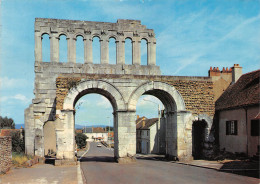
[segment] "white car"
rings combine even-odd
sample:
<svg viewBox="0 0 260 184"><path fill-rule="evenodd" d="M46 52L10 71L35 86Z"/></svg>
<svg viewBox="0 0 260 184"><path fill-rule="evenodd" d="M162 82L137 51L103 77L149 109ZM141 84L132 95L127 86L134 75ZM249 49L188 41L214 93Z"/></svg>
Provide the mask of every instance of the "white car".
<svg viewBox="0 0 260 184"><path fill-rule="evenodd" d="M101 147L101 144L98 144L97 147Z"/></svg>

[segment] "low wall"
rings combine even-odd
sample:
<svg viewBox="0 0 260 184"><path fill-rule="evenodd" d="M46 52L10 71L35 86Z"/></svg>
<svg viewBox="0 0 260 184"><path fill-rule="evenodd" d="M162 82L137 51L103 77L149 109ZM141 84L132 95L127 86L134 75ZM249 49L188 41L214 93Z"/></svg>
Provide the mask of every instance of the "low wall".
<svg viewBox="0 0 260 184"><path fill-rule="evenodd" d="M11 137L9 136L0 136L0 174L2 173L6 173L10 168L12 165L12 144Z"/></svg>

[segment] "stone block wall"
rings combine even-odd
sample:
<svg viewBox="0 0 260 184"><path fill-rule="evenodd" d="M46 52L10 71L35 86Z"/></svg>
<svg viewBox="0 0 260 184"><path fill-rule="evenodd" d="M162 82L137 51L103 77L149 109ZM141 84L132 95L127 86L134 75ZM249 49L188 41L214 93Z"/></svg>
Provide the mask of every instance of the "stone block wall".
<svg viewBox="0 0 260 184"><path fill-rule="evenodd" d="M135 83L141 83L145 81L157 81L164 82L173 86L179 91L183 98L186 106L187 110L192 112L193 115L206 114L213 117L215 111L214 102L213 83L210 77L192 77L170 76L162 76L126 75L92 74L82 75L84 74L62 74L56 79L56 83L57 91L56 90L57 98L56 100L57 104L56 109L62 109L64 99L66 96L70 88L72 87L82 80L88 80L92 79L96 80L101 79L107 80L105 79L130 79L135 81Z"/></svg>
<svg viewBox="0 0 260 184"><path fill-rule="evenodd" d="M6 173L10 168L12 164L12 146L11 137L9 136L0 136L0 174L2 173Z"/></svg>

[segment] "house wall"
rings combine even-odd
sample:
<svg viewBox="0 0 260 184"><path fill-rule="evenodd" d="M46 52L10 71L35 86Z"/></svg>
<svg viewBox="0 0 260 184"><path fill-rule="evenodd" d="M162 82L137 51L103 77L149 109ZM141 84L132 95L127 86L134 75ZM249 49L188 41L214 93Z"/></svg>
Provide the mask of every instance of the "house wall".
<svg viewBox="0 0 260 184"><path fill-rule="evenodd" d="M99 137L103 137L104 138L103 141L108 141L108 133L83 133L88 137L87 141L92 142L94 142L94 139L92 137L96 138Z"/></svg>
<svg viewBox="0 0 260 184"><path fill-rule="evenodd" d="M259 136L251 136L251 120L255 118L259 112L259 107L255 106L256 107L252 107L248 108L247 113L247 119L246 116L246 110L242 108L238 109L230 110L224 110L220 112L219 113L219 137L220 149L226 148L225 149L226 151L235 153L236 152L242 153L247 153L247 148L248 150L248 154L249 156L253 156L257 151L257 145L259 145ZM226 121L230 121L228 120L237 120L237 125L238 131L237 129L238 134L236 135L226 135Z"/></svg>
<svg viewBox="0 0 260 184"><path fill-rule="evenodd" d="M149 149L150 151L149 145L150 147L149 143L150 145L150 139L149 141L150 137L148 132L148 135L147 134L148 131L149 133L149 130L142 130L141 133L141 141L142 139L141 144L141 153L145 154L149 154L150 153Z"/></svg>
<svg viewBox="0 0 260 184"><path fill-rule="evenodd" d="M150 139L149 137L150 143L150 153L158 153L158 136L157 138L158 134L157 127L157 123L154 124L150 127L149 134Z"/></svg>
<svg viewBox="0 0 260 184"><path fill-rule="evenodd" d="M257 146L260 145L260 137L258 136L251 136L251 120L255 118L260 111L259 105L255 107L249 108L247 113L248 127L248 154L251 156L255 155L257 151Z"/></svg>

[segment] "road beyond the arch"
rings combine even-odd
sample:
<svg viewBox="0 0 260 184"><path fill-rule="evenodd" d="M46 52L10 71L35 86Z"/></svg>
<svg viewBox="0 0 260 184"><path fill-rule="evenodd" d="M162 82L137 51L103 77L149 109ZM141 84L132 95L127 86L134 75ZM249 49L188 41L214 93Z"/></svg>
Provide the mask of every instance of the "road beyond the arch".
<svg viewBox="0 0 260 184"><path fill-rule="evenodd" d="M88 184L119 184L123 183L136 184L140 183L141 184L149 183L150 184L156 184L160 183L166 184L191 183L195 184L210 183L212 184L217 183L232 183L236 184L253 183L258 183L258 179L238 175L220 172L214 170L183 165L180 165L175 163L150 159L138 159L137 163L131 164L119 164L114 161L114 157L113 150L106 148L102 145L102 147L97 147L97 143L91 143L89 151L81 160L81 168L86 179Z"/></svg>

